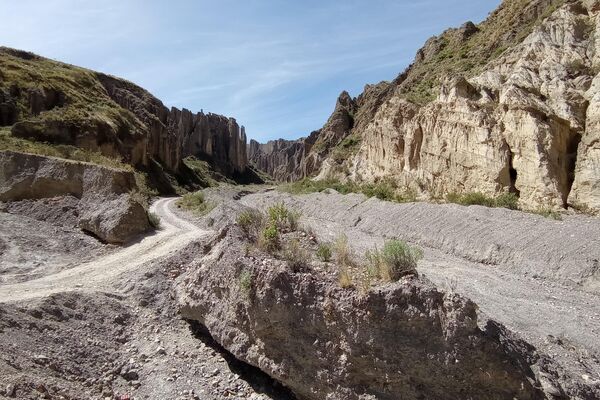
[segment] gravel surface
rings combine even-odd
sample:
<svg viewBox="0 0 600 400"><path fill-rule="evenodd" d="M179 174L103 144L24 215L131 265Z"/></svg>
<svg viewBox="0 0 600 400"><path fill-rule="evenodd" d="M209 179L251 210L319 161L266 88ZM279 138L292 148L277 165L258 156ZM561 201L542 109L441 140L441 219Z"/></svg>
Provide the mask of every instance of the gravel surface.
<svg viewBox="0 0 600 400"><path fill-rule="evenodd" d="M34 279L54 274L78 265L83 261L94 259L111 251L113 246L105 245L76 229L56 225L24 216L19 216L0 212L0 285Z"/></svg>
<svg viewBox="0 0 600 400"><path fill-rule="evenodd" d="M192 267L214 233L186 220L182 211L174 211L174 199L161 199L152 208L161 217L162 230L136 243L79 265L68 265L59 272L33 276L26 267L13 266L23 277L22 282L0 284L0 398L33 399L120 399L123 395L133 399L274 399L285 400L294 398L287 390L259 371L234 359L196 325L181 319L175 307L173 285L183 268ZM12 253L32 258L44 258L52 255L52 247L44 245L28 251L30 240L21 244L12 242ZM0 214L4 221L12 221L31 240L38 240L33 234L39 227L40 222ZM4 236L8 231L5 224L1 231ZM60 251L56 250L56 259L60 258ZM52 259L45 266L52 267Z"/></svg>
<svg viewBox="0 0 600 400"><path fill-rule="evenodd" d="M207 190L207 198L220 206L201 219L174 208L172 199L162 199L152 208L162 217L163 229L126 248L108 247L77 231L20 216L0 212L0 398L111 399L125 394L137 399L291 399L293 395L260 372L232 358L199 327L182 320L175 310L173 284L185 268L197 268L220 226L233 214L248 206L261 209L279 200L303 212L301 223L313 230L321 241L330 241L344 231L357 254L382 243L386 238L399 237L425 249L425 258L419 264L419 271L441 287L458 292L474 300L479 306L482 327L489 317L506 325L543 353L552 356L567 376L591 386L600 386L600 308L598 260L600 253L600 220L581 216L567 216L562 222L509 210L449 205L387 203L357 195L321 194L294 196L270 190L253 193L231 187Z"/></svg>

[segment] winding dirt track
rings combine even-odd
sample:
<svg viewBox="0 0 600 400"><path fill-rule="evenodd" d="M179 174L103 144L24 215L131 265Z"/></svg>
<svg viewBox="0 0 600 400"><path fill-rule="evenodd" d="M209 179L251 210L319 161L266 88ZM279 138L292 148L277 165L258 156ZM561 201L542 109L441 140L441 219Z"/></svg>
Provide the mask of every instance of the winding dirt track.
<svg viewBox="0 0 600 400"><path fill-rule="evenodd" d="M0 286L0 303L13 302L47 296L56 293L76 290L81 291L89 290L94 291L108 288L111 279L127 271L132 270L148 262L166 255L183 247L192 241L210 233L191 223L180 218L170 210L170 205L177 199L171 198L160 198L151 207L151 211L159 215L161 222L161 229L154 234L144 237L138 241L116 252L101 258L52 275L25 282Z"/></svg>

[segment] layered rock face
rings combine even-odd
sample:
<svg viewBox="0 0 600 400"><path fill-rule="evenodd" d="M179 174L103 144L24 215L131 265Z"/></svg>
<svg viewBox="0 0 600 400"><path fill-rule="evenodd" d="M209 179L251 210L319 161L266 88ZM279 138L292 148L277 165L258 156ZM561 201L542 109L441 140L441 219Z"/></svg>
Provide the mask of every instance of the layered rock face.
<svg viewBox="0 0 600 400"><path fill-rule="evenodd" d="M239 359L258 367L291 388L300 399L467 399L541 399L545 396L531 384L536 380L527 360L514 352L509 356L511 346L518 347L500 326L491 323L485 332L478 329L476 307L470 300L440 292L424 279L409 277L399 282L371 290L365 294L340 288L335 274L295 273L282 261L270 259L263 261L245 253L243 233L235 225L223 231L218 242L207 256L183 277L179 291L180 312L186 318L196 320L206 327L214 339Z"/></svg>
<svg viewBox="0 0 600 400"><path fill-rule="evenodd" d="M193 156L210 161L225 174L243 173L247 165L245 130L232 118L204 112L194 114L185 109L167 109L162 102L143 89L125 80L46 59L33 54L6 48L0 49L0 126L12 126L12 135L59 144L68 144L99 152L106 156L122 159L135 166L147 166L151 160L158 161L167 171L176 173L181 166L184 157ZM29 70L36 70L39 75L31 76Z"/></svg>
<svg viewBox="0 0 600 400"><path fill-rule="evenodd" d="M525 4L516 0L508 0L480 26L469 24L431 39L418 54L413 65L383 90L378 102L371 102L368 116L347 131L345 138L356 137L361 143L343 160L334 151L327 152L321 166L314 175L370 182L382 179L391 179L426 196L442 196L451 192L482 192L492 196L506 191L519 195L522 206L530 208L548 206L600 210L600 137L597 129L598 91L598 26L600 8L596 1L532 1ZM330 148L339 148L343 141L329 140ZM471 65L472 59L485 64L481 66ZM364 106L359 105L355 115L360 115ZM432 101L427 97L437 92ZM495 48L487 43L499 43Z"/></svg>
<svg viewBox="0 0 600 400"><path fill-rule="evenodd" d="M251 140L248 149L248 160L256 166L260 170L265 172L274 179L278 181L290 181L300 179L313 171L306 173L303 168L307 154L309 153L311 145L304 139L300 139L296 141L280 140L270 141L265 144L259 144L256 140Z"/></svg>
<svg viewBox="0 0 600 400"><path fill-rule="evenodd" d="M390 84L383 82L377 85L367 85L363 94L356 99L352 99L347 92L342 92L337 101L334 111L322 129L313 132L306 138L290 141L281 139L263 144L254 141L248 148L248 158L260 169L266 172L275 179L281 181L293 181L317 174L322 168L332 150L349 136L354 128L361 129L373 115L377 108L389 92Z"/></svg>
<svg viewBox="0 0 600 400"><path fill-rule="evenodd" d="M36 216L34 210L44 206L33 203L50 199L53 204L47 207L62 207L67 220L67 211L72 211L75 216L75 222L80 228L93 234L104 241L112 243L124 243L151 228L144 207L134 199L133 192L137 189L133 172L118 170L80 162L75 162L54 158L7 151L2 151L0 155L0 202L12 202L33 201L20 210L30 217L45 218L49 212L43 212Z"/></svg>
<svg viewBox="0 0 600 400"><path fill-rule="evenodd" d="M191 156L198 156L204 158L208 158L215 163L226 173L243 172L247 166L246 137L244 126L240 127L234 119L215 114L202 112L195 114L186 109L180 110L176 108L169 110L157 99L141 88L128 82L102 74L98 74L98 78L111 98L122 107L130 111L146 126L148 131L145 143L145 154L156 159L172 171L177 171L184 157Z"/></svg>

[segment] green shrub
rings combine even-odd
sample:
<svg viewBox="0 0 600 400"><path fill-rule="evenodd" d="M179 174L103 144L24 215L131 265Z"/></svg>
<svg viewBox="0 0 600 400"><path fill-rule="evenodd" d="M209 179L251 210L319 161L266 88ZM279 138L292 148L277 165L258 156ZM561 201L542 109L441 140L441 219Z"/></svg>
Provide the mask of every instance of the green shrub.
<svg viewBox="0 0 600 400"><path fill-rule="evenodd" d="M307 264L309 259L309 255L306 250L301 247L299 240L293 239L286 244L283 254L284 258L293 272L300 272L306 269Z"/></svg>
<svg viewBox="0 0 600 400"><path fill-rule="evenodd" d="M282 201L268 208L267 212L270 221L276 225L280 230L288 230L293 232L297 230L299 225L298 224L301 213L294 210L289 210Z"/></svg>
<svg viewBox="0 0 600 400"><path fill-rule="evenodd" d="M280 186L278 190L295 194L305 194L321 192L327 189L332 189L342 194L357 193L361 193L368 197L376 197L385 201L392 201L402 203L416 201L417 197L415 192L407 189L403 193L396 187L395 182L388 180L381 182L360 185L352 182L342 182L333 179L321 180L313 180L309 178L305 178L296 182Z"/></svg>
<svg viewBox="0 0 600 400"><path fill-rule="evenodd" d="M256 211L250 210L246 210L239 214L236 220L237 223L246 234L249 235L255 234L262 223L263 219L262 215Z"/></svg>
<svg viewBox="0 0 600 400"><path fill-rule="evenodd" d="M253 277L251 272L247 270L243 270L245 271L242 271L239 277L239 283L240 289L243 293L247 295L250 293L252 286Z"/></svg>
<svg viewBox="0 0 600 400"><path fill-rule="evenodd" d="M375 276L386 282L393 282L398 280L403 276L416 273L416 268L418 260L422 258L422 250L411 247L403 241L394 239L387 241L381 251L376 248L365 253L365 258L367 263L365 267L365 277L370 282Z"/></svg>
<svg viewBox="0 0 600 400"><path fill-rule="evenodd" d="M487 196L482 193L478 192L468 192L470 193L458 194L449 194L447 197L447 201L467 206L474 205L480 205L489 207L493 207L495 203L493 198Z"/></svg>
<svg viewBox="0 0 600 400"><path fill-rule="evenodd" d="M495 207L511 209L511 210L515 210L519 209L518 204L519 199L517 195L513 193L503 193L495 198L494 205Z"/></svg>
<svg viewBox="0 0 600 400"><path fill-rule="evenodd" d="M531 213L539 215L544 217L545 218L553 219L558 221L562 221L562 217L561 213L551 208L547 207L541 207L537 209L530 211Z"/></svg>
<svg viewBox="0 0 600 400"><path fill-rule="evenodd" d="M386 182L371 184L366 184L361 188L361 192L368 197L375 197L381 200L388 201L394 201L396 198L396 189L390 184Z"/></svg>
<svg viewBox="0 0 600 400"><path fill-rule="evenodd" d="M417 262L423 255L420 249L410 247L409 245L402 241L394 239L386 242L381 252L381 264L386 267L386 275L388 275L390 281L396 281L403 276L416 273Z"/></svg>
<svg viewBox="0 0 600 400"><path fill-rule="evenodd" d="M331 245L327 243L320 243L318 247L317 252L316 254L319 259L324 262L328 262L331 260L332 256L332 252Z"/></svg>
<svg viewBox="0 0 600 400"><path fill-rule="evenodd" d="M267 211L270 221L280 226L284 225L287 221L289 211L283 202L279 202L274 205L269 207Z"/></svg>
<svg viewBox="0 0 600 400"><path fill-rule="evenodd" d="M161 225L161 221L159 216L156 214L152 212L148 212L148 220L150 224L150 226L154 228L155 229L159 229Z"/></svg>
<svg viewBox="0 0 600 400"><path fill-rule="evenodd" d="M342 194L355 193L359 192L359 186L353 183L343 183L337 180L332 179L322 180L314 180L310 178L304 178L302 180L280 186L278 190L294 194L306 194L318 192L321 192L327 189L332 189Z"/></svg>
<svg viewBox="0 0 600 400"><path fill-rule="evenodd" d="M262 230L259 240L259 247L264 250L270 253L276 251L279 247L279 233L277 225L271 222Z"/></svg>
<svg viewBox="0 0 600 400"><path fill-rule="evenodd" d="M462 194L454 193L449 193L446 197L447 202L454 203L466 206L476 205L480 205L488 207L505 208L515 210L519 210L518 203L519 199L517 195L513 193L503 193L494 198L479 192L470 192Z"/></svg>
<svg viewBox="0 0 600 400"><path fill-rule="evenodd" d="M214 207L214 205L206 201L204 194L200 191L197 192L185 194L182 198L177 201L177 205L192 212L197 215L204 215L211 211Z"/></svg>

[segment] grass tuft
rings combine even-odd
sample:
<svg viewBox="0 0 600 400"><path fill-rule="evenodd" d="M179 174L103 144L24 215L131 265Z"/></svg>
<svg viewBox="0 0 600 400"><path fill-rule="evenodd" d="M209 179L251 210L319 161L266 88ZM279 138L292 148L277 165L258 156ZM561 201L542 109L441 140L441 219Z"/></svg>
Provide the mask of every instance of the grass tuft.
<svg viewBox="0 0 600 400"><path fill-rule="evenodd" d="M280 186L279 190L293 194L306 194L318 192L322 192L327 189L332 189L342 194L357 193L361 193L370 198L375 197L381 200L402 203L417 201L417 197L415 192L407 189L403 190L399 189L394 182L390 180L386 180L376 183L365 184L361 185L353 182L341 182L337 180L330 179L326 180L313 180L309 178L304 178L302 180Z"/></svg>
<svg viewBox="0 0 600 400"><path fill-rule="evenodd" d="M332 249L330 244L328 243L320 243L317 250L316 254L319 259L324 262L328 262L331 261L332 255Z"/></svg>
<svg viewBox="0 0 600 400"><path fill-rule="evenodd" d="M192 212L198 216L202 216L210 212L216 205L206 201L204 194L200 191L186 194L176 202L178 206Z"/></svg>
<svg viewBox="0 0 600 400"><path fill-rule="evenodd" d="M449 193L446 197L447 202L466 206L477 205L494 208L505 208L513 210L519 210L518 203L519 199L515 193L503 193L496 197L491 197L479 192L469 192L467 193Z"/></svg>
<svg viewBox="0 0 600 400"><path fill-rule="evenodd" d="M273 253L280 248L279 231L277 225L271 222L266 226L264 227L260 235L258 242L258 246L263 250L269 253Z"/></svg>
<svg viewBox="0 0 600 400"><path fill-rule="evenodd" d="M243 270L240 275L239 278L239 286L242 293L247 296L250 294L253 282L253 276L251 272L247 270Z"/></svg>

